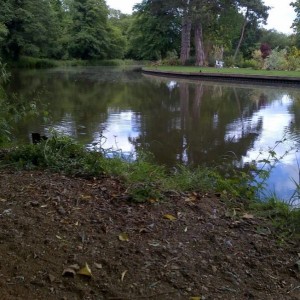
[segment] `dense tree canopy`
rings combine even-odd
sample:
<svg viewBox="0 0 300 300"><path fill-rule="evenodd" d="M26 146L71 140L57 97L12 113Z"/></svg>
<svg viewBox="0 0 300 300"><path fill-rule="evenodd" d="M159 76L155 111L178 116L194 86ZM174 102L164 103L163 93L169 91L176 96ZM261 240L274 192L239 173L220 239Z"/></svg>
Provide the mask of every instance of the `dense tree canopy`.
<svg viewBox="0 0 300 300"><path fill-rule="evenodd" d="M5 58L17 60L21 55L37 57L62 58L79 58L83 59L100 58L122 58L124 55L126 40L125 42L124 34L117 26L109 22L109 11L105 0L25 0L21 1L13 0L0 0L1 13L0 18L0 43L1 53Z"/></svg>
<svg viewBox="0 0 300 300"><path fill-rule="evenodd" d="M265 6L263 0L144 0L136 6L133 15L126 15L117 10L109 8L105 0L0 0L1 13L0 18L0 55L7 60L18 60L20 56L28 56L40 58L71 59L102 59L125 58L149 60L165 59L171 56L178 56L182 64L194 64L199 65L212 64L215 59L223 59L223 55L235 58L240 57L251 58L253 51L259 48L261 43L266 43L273 47L285 48L288 43L288 36L271 30L266 30L259 28L267 19L269 7ZM291 3L298 14L294 24L297 41L300 46L300 0Z"/></svg>
<svg viewBox="0 0 300 300"><path fill-rule="evenodd" d="M175 50L179 50L179 45L180 23L177 16L172 13L168 10L162 9L155 9L149 1L144 1L135 7L137 12L135 14L133 23L129 31L130 40L129 55L136 59L148 59L153 60L165 57L169 51Z"/></svg>
<svg viewBox="0 0 300 300"><path fill-rule="evenodd" d="M294 9L296 13L296 17L292 25L294 30L296 34L295 33L296 40L296 44L299 48L300 46L300 1L298 0L296 0L290 4Z"/></svg>

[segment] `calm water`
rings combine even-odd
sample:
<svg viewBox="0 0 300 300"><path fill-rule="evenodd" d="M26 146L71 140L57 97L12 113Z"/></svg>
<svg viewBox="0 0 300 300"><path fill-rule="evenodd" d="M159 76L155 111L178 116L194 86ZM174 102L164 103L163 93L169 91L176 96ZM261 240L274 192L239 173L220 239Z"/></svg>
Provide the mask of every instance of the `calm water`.
<svg viewBox="0 0 300 300"><path fill-rule="evenodd" d="M124 69L99 67L78 68L20 71L14 73L11 83L11 90L21 95L26 99L37 99L38 104L46 107L51 116L51 121L44 122L41 117L18 124L15 131L18 142L30 142L30 132L40 132L47 135L52 128L71 136L90 147L96 147L100 144L106 148L120 149L125 153L130 153L142 148L152 152L157 162L171 166L179 162L192 165L207 164L214 164L228 157L234 159L238 163L267 158L266 152L274 147L277 141L287 138L286 142L277 146L275 150L279 157L289 150L289 154L285 155L274 170L269 181L269 190L277 192L279 196L289 199L295 187L292 178L299 182L299 169L297 163L300 157L297 152L300 142L300 87L249 85L208 81L193 81L182 79L155 77Z"/></svg>

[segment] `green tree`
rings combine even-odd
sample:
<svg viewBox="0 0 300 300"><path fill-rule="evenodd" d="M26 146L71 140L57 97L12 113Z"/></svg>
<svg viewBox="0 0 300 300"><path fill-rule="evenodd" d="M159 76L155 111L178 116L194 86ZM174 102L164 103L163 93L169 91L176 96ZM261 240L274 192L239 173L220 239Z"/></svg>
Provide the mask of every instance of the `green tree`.
<svg viewBox="0 0 300 300"><path fill-rule="evenodd" d="M292 26L294 30L295 34L295 43L298 48L300 48L300 0L296 0L296 1L290 3L290 4L294 9L294 10L296 13L296 18L295 18L293 23Z"/></svg>
<svg viewBox="0 0 300 300"><path fill-rule="evenodd" d="M226 13L221 13L217 19L216 17L213 23L207 30L207 39L211 41L214 46L222 47L225 52L230 53L234 45L234 41L238 39L240 33L240 29L243 23L243 16L239 12L235 6L230 6L226 9ZM218 59L223 59L222 57Z"/></svg>
<svg viewBox="0 0 300 300"><path fill-rule="evenodd" d="M266 43L270 45L272 49L278 47L278 49L282 49L293 46L292 45L292 42L290 36L286 34L279 32L274 29L269 30L263 29L261 29L261 34L260 43Z"/></svg>
<svg viewBox="0 0 300 300"><path fill-rule="evenodd" d="M71 57L83 59L88 59L97 58L102 59L108 57L109 48L108 25L107 26L108 10L105 0L74 0L71 6L71 12L73 24L70 31L72 38L69 45L69 52Z"/></svg>
<svg viewBox="0 0 300 300"><path fill-rule="evenodd" d="M248 24L254 24L265 23L268 17L268 11L270 7L264 5L263 1L261 0L238 0L238 7L243 11L244 21L241 30L240 37L237 44L234 55L234 60L235 60L237 56L243 42Z"/></svg>
<svg viewBox="0 0 300 300"><path fill-rule="evenodd" d="M49 1L45 0L26 0L22 1L14 0L1 0L0 5L3 10L0 18L0 22L6 33L2 47L2 53L8 58L18 60L20 55L29 55L39 57L45 57L49 56L48 50L52 47L56 38L56 21L54 18L52 9Z"/></svg>
<svg viewBox="0 0 300 300"><path fill-rule="evenodd" d="M110 46L109 57L112 58L123 58L127 52L128 48L128 31L133 19L131 15L123 14L121 11L113 9L109 9L108 24L108 30L110 42Z"/></svg>
<svg viewBox="0 0 300 300"><path fill-rule="evenodd" d="M67 49L71 39L70 30L72 23L70 12L70 1L56 0L49 0L52 17L54 21L54 24L52 32L48 32L51 38L52 36L53 42L48 50L48 56L57 59L68 58L68 53Z"/></svg>
<svg viewBox="0 0 300 300"><path fill-rule="evenodd" d="M133 22L129 30L129 47L128 54L133 58L138 59L155 60L166 57L167 53L170 51L179 49L180 20L168 10L164 10L163 6L157 10L152 5L151 1L144 0L143 2L135 7L136 11L133 17Z"/></svg>

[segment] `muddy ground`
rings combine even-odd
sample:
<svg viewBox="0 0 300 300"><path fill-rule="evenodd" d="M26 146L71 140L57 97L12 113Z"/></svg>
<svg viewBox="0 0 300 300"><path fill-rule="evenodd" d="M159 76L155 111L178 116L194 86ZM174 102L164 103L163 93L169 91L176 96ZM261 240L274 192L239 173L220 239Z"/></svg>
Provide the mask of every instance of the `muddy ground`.
<svg viewBox="0 0 300 300"><path fill-rule="evenodd" d="M169 193L164 202L158 202L153 199L146 203L131 203L122 184L116 179L106 178L88 180L43 172L13 171L1 170L0 178L0 299L71 299L239 299L300 299L300 270L298 265L300 258L299 242L292 240L281 244L277 234L267 220L257 218L243 210L242 205L231 203L224 203L219 196L196 192L188 194Z"/></svg>

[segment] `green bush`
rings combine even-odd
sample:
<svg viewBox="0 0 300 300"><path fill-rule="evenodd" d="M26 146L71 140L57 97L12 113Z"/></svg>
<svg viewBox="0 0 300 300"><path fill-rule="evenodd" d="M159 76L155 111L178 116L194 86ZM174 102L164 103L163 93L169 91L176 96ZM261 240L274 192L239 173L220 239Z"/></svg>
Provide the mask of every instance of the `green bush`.
<svg viewBox="0 0 300 300"><path fill-rule="evenodd" d="M187 60L186 59L185 65L188 66L195 66L196 62L196 57L192 56Z"/></svg>
<svg viewBox="0 0 300 300"><path fill-rule="evenodd" d="M255 60L251 59L250 60L246 60L242 63L241 67L244 68L259 69L261 68L259 67L257 62Z"/></svg>
<svg viewBox="0 0 300 300"><path fill-rule="evenodd" d="M225 66L230 67L242 67L243 61L244 61L243 58L242 54L238 54L235 60L233 56L225 56L224 59Z"/></svg>
<svg viewBox="0 0 300 300"><path fill-rule="evenodd" d="M272 50L271 54L265 59L265 68L268 70L287 70L288 68L287 54L287 50L286 49L278 50L278 48L277 48L273 50Z"/></svg>
<svg viewBox="0 0 300 300"><path fill-rule="evenodd" d="M36 144L23 145L11 152L6 159L7 160L15 164L17 168L34 169L38 168L45 169L49 169L56 172L60 172L68 174L84 176L93 176L103 173L103 169L101 165L101 154L87 151L84 147L78 144L70 138L61 136L56 134L51 138Z"/></svg>
<svg viewBox="0 0 300 300"><path fill-rule="evenodd" d="M180 61L178 57L178 55L176 51L177 50L172 50L174 51L168 51L166 56L162 61L162 65L172 66L176 66L181 65Z"/></svg>

